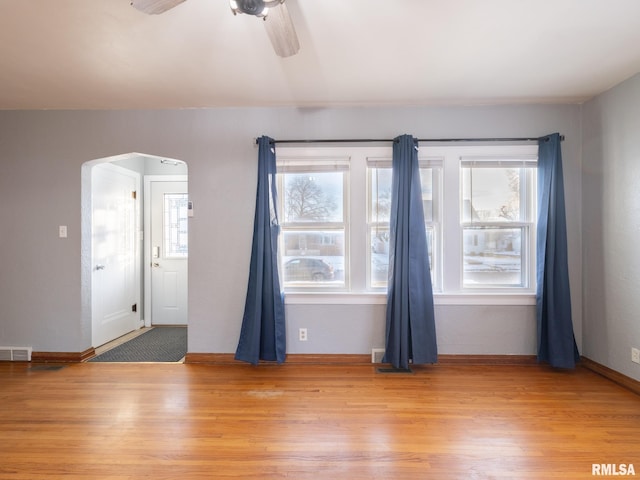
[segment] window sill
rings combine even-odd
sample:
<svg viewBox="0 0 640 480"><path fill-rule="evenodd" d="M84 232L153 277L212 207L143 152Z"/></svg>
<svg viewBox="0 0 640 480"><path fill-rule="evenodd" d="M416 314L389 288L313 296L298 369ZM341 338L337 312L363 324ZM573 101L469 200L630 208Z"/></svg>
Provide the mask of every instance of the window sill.
<svg viewBox="0 0 640 480"><path fill-rule="evenodd" d="M367 305L385 305L387 300L386 293L379 292L363 293L311 292L291 292L285 294L285 304L290 305L356 305L360 304ZM536 305L535 293L486 293L458 293L454 294L434 293L434 305L488 305L503 306Z"/></svg>

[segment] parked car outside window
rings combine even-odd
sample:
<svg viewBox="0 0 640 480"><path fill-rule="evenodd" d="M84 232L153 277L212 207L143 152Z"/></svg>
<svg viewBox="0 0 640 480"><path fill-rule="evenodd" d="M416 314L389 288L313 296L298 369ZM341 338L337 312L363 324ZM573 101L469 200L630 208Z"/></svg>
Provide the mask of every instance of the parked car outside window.
<svg viewBox="0 0 640 480"><path fill-rule="evenodd" d="M322 259L312 258L293 258L285 263L285 282L298 281L323 281L332 280L334 276L334 267Z"/></svg>

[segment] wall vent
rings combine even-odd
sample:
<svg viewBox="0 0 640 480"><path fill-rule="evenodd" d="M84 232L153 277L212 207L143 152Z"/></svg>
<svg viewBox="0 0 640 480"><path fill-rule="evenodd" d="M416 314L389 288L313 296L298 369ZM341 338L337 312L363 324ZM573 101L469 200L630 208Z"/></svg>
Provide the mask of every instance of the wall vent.
<svg viewBox="0 0 640 480"><path fill-rule="evenodd" d="M385 353L385 349L383 348L372 348L371 353L371 359L372 363L381 363Z"/></svg>
<svg viewBox="0 0 640 480"><path fill-rule="evenodd" d="M32 347L0 347L0 361L31 361Z"/></svg>

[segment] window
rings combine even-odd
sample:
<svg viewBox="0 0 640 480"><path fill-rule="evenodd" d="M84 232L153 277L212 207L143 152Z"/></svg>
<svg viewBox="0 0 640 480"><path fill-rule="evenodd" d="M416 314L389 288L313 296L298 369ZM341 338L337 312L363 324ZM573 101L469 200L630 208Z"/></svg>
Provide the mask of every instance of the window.
<svg viewBox="0 0 640 480"><path fill-rule="evenodd" d="M349 164L346 159L307 158L308 159L291 159L280 164L278 177L281 202L281 223L282 231L280 248L282 264L282 275L285 288L344 288L348 279L346 247L348 236L346 217L345 196L348 190L347 184Z"/></svg>
<svg viewBox="0 0 640 480"><path fill-rule="evenodd" d="M388 262L390 234L389 226L391 205L391 167L381 162L377 163L371 162L368 169L369 188L368 215L368 240L367 244L370 248L368 264L369 268L368 277L370 287L386 287L388 276Z"/></svg>
<svg viewBox="0 0 640 480"><path fill-rule="evenodd" d="M188 198L188 194L176 193L166 193L164 196L164 231L165 239L164 244L166 258L184 258L188 256L188 216L187 212Z"/></svg>
<svg viewBox="0 0 640 480"><path fill-rule="evenodd" d="M391 202L392 176L391 161L369 158L367 162L368 170L368 227L370 251L369 263L369 281L368 285L372 288L386 288L388 277L389 229ZM440 249L439 245L441 192L441 186L440 181L442 160L435 158L420 159L420 173L426 234L429 251L429 261L433 285L436 290L439 286L439 269L440 257L437 253Z"/></svg>
<svg viewBox="0 0 640 480"><path fill-rule="evenodd" d="M520 287L525 288L529 286L529 263L533 231L533 219L534 163L521 160L497 160L493 158L477 159L461 158L461 223L463 243L463 287Z"/></svg>
<svg viewBox="0 0 640 480"><path fill-rule="evenodd" d="M530 296L535 290L535 222L537 145L503 146L421 145L419 155L421 184L432 281L435 293L442 295L525 293ZM392 173L391 166L391 147L345 147L279 147L278 152L278 187L282 233L280 237L281 274L285 290L289 292L346 292L350 293L387 292Z"/></svg>

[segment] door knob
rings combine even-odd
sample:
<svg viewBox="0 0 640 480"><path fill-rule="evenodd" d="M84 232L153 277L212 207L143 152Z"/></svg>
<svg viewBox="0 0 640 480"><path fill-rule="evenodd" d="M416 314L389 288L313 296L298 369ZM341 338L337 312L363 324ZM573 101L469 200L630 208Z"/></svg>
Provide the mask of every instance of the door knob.
<svg viewBox="0 0 640 480"><path fill-rule="evenodd" d="M105 265L99 264L97 264L95 268L97 270L103 270L105 269Z"/></svg>
<svg viewBox="0 0 640 480"><path fill-rule="evenodd" d="M156 262L153 262L152 265L152 267L160 267L160 264Z"/></svg>

